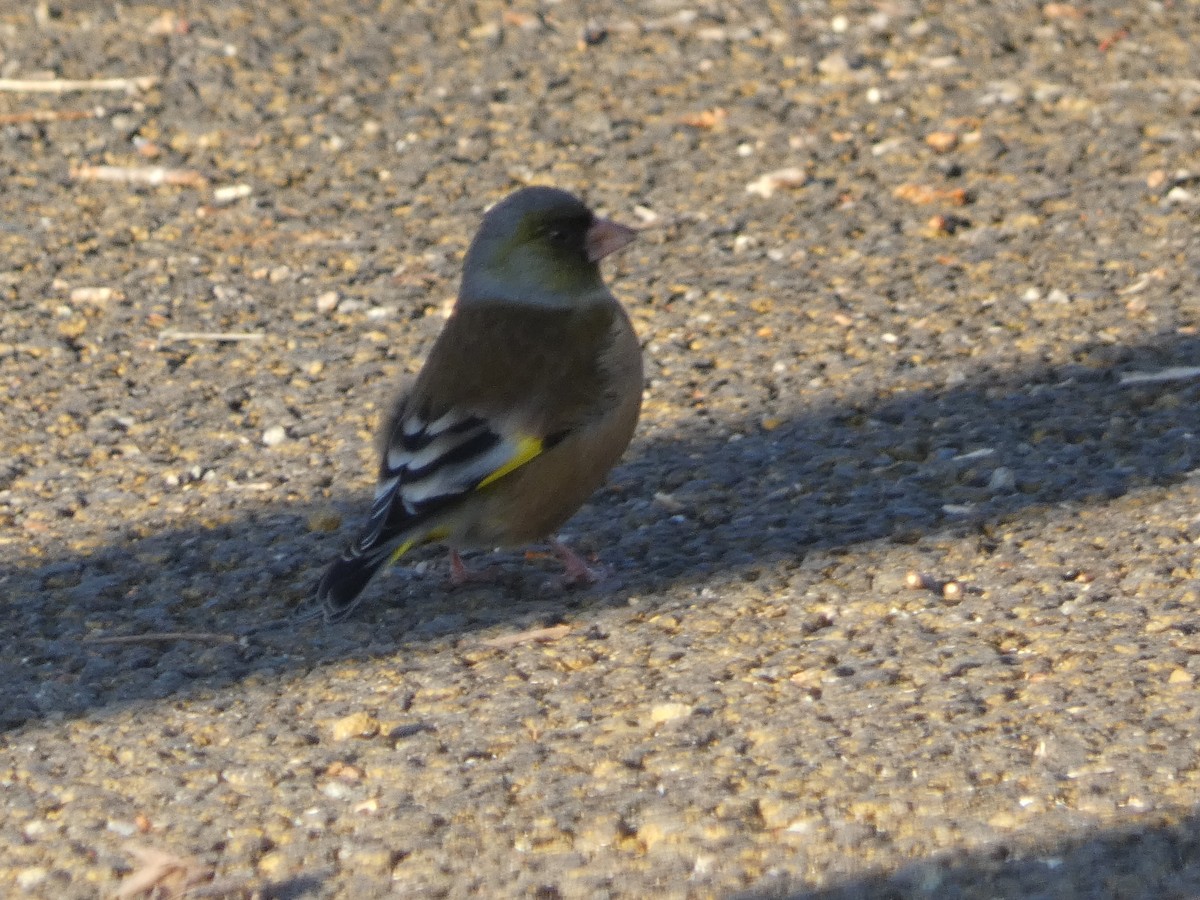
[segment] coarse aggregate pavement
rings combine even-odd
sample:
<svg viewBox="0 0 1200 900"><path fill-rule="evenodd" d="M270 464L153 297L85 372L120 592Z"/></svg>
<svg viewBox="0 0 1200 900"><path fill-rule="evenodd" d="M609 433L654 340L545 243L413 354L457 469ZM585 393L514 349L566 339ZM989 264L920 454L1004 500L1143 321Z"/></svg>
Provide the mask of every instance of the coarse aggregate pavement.
<svg viewBox="0 0 1200 900"><path fill-rule="evenodd" d="M1200 896L1200 295L1200 3L821 2L455 3L324 0L92 4L0 4L0 596L0 895L56 898L167 895L250 897L1190 898ZM445 558L431 549L379 580L346 624L289 623L366 508L372 487L375 429L402 378L415 372L449 311L464 248L487 205L524 183L556 183L642 233L604 269L644 340L647 376L643 423L621 466L567 527L577 546L609 567L600 585L563 591L542 553L473 554L502 568L498 584L449 588Z"/></svg>

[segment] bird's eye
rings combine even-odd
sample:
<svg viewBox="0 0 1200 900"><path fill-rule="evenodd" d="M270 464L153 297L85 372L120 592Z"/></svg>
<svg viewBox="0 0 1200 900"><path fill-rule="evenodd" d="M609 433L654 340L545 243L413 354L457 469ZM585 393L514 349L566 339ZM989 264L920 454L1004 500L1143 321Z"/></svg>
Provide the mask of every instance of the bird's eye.
<svg viewBox="0 0 1200 900"><path fill-rule="evenodd" d="M560 248L567 246L569 242L569 235L564 229L552 228L546 232L546 239L552 246Z"/></svg>

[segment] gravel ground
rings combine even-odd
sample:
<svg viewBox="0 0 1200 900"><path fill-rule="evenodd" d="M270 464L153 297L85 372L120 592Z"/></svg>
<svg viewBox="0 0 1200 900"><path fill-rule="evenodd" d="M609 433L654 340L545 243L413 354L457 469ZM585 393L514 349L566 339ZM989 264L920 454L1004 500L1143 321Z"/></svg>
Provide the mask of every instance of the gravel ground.
<svg viewBox="0 0 1200 900"><path fill-rule="evenodd" d="M1180 898L1200 896L1200 632L1200 375L1200 212L1200 3L869 2L457 4L352 0L90 5L63 0L0 10L0 78L153 78L122 90L0 91L0 382L6 395L0 458L0 640L0 893L69 900L194 879L206 896ZM606 269L646 343L645 419L624 463L569 528L613 573L598 587L563 593L548 583L556 567L539 555L500 554L500 584L449 590L445 558L430 552L378 582L351 622L282 627L361 515L371 488L372 434L399 378L419 367L453 296L462 253L485 205L527 181L562 185L645 232Z"/></svg>

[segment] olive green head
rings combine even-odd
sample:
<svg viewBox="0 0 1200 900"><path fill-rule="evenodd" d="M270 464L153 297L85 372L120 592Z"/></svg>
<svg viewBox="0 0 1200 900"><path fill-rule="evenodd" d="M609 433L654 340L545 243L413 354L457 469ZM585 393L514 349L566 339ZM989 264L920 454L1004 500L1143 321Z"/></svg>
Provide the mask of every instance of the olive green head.
<svg viewBox="0 0 1200 900"><path fill-rule="evenodd" d="M628 243L634 236L632 229L598 217L581 201L565 191L547 187L529 187L511 194L487 212L466 256L459 303L514 302L561 308L608 298L598 267L599 260Z"/></svg>

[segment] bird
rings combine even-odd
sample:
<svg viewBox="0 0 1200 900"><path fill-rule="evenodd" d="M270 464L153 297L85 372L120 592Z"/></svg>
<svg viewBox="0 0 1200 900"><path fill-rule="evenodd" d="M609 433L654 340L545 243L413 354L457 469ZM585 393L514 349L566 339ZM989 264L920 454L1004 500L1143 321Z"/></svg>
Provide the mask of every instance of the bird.
<svg viewBox="0 0 1200 900"><path fill-rule="evenodd" d="M640 414L643 386L642 349L628 314L601 278L599 262L635 239L635 229L595 214L579 197L558 188L535 186L516 190L487 211L468 249L455 305L411 386L400 394L383 422L377 486L365 525L323 574L315 594L327 624L349 617L375 573L417 546L440 542L450 548L452 581L468 579L459 550L519 547L549 539L570 581L595 581L596 573L555 534L594 492L629 446Z"/></svg>

